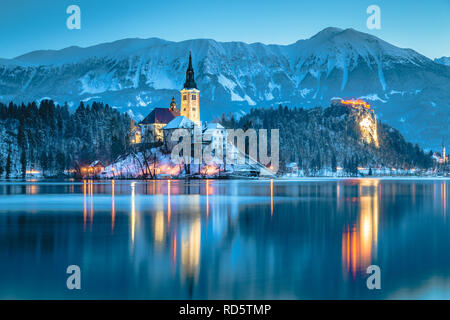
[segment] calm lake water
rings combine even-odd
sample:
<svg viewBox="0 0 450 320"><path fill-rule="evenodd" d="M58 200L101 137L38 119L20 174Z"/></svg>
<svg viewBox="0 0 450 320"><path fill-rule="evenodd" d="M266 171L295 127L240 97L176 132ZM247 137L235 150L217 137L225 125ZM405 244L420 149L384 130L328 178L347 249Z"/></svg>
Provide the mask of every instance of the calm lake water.
<svg viewBox="0 0 450 320"><path fill-rule="evenodd" d="M364 299L450 298L450 226L448 188L450 180L380 180L376 179L306 180L292 181L281 180L247 181L126 181L0 183L0 298L28 298L185 299ZM381 267L381 290L368 290L366 286L366 268L373 263ZM78 265L81 269L81 290L67 290L67 265Z"/></svg>

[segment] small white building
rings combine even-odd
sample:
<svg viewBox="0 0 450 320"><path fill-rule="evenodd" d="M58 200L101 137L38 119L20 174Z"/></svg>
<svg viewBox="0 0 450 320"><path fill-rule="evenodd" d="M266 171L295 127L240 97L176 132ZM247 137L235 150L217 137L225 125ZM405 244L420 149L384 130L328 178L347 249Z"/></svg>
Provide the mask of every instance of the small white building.
<svg viewBox="0 0 450 320"><path fill-rule="evenodd" d="M193 141L192 137L193 137L194 128L199 126L194 122L188 118L184 116L179 116L177 117L176 117L163 127L164 143L168 149L168 150L172 150L174 146L179 142L177 141L172 141L172 134L178 129L186 129L190 131L191 135L191 141Z"/></svg>
<svg viewBox="0 0 450 320"><path fill-rule="evenodd" d="M212 147L217 150L220 146L221 143L223 148L225 149L227 138L227 132L225 128L219 123L205 123L202 129L203 139L203 143L206 144L212 144Z"/></svg>

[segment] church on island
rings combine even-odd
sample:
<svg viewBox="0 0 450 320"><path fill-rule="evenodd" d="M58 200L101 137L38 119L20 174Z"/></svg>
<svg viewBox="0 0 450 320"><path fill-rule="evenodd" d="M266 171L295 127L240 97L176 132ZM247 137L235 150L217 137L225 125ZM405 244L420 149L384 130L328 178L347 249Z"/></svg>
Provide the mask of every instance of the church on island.
<svg viewBox="0 0 450 320"><path fill-rule="evenodd" d="M274 174L255 160L251 159L241 150L227 141L228 134L226 129L219 123L215 123L201 122L200 115L200 91L197 87L192 60L192 56L190 52L185 82L180 92L181 99L179 108L173 96L168 108L155 107L138 125L133 124L131 130L131 143L139 146L142 150L154 147L160 147L158 153L162 150L170 152L179 141L172 141L172 134L179 129L187 129L191 134L191 144L194 144L194 132L201 132L202 138L202 148L206 148L214 150L211 155L226 158L227 152L230 156L232 163L221 162L221 164L214 162L220 158L215 159L211 165L203 163L202 165L190 163L188 171L190 175L202 172L215 172L224 175L228 173L244 176L271 175ZM156 166L164 167L163 162L152 166L153 170ZM122 170L118 168L112 171L118 172ZM160 170L159 173L172 170ZM223 150L223 153L217 152L215 150ZM115 167L118 165L114 164L109 167Z"/></svg>
<svg viewBox="0 0 450 320"><path fill-rule="evenodd" d="M186 79L183 88L180 90L181 98L180 108L179 109L173 96L169 108L164 108L156 107L136 126L132 126L131 137L132 144L151 143L165 143L170 149L171 145L170 136L173 131L177 129L193 129L196 125L204 131L211 131L220 130L222 134L226 131L219 123L213 123L202 125L200 118L200 90L198 90L195 80L194 70L192 64L192 57L190 52L188 67L186 71Z"/></svg>

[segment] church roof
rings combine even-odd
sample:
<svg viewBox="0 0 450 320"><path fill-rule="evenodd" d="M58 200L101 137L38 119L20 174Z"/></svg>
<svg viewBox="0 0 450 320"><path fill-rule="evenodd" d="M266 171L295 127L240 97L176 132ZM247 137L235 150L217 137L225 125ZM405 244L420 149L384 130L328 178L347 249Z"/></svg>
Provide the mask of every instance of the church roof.
<svg viewBox="0 0 450 320"><path fill-rule="evenodd" d="M188 118L184 116L179 116L170 121L165 127L164 125L163 130L172 129L184 128L188 129L192 128L196 125L193 121Z"/></svg>
<svg viewBox="0 0 450 320"><path fill-rule="evenodd" d="M148 116L141 121L141 124L153 124L155 123L166 124L168 123L180 114L178 110L171 111L170 109L166 108L155 108L147 115Z"/></svg>
<svg viewBox="0 0 450 320"><path fill-rule="evenodd" d="M91 167L105 167L103 163L99 160L97 160L93 162L88 166Z"/></svg>
<svg viewBox="0 0 450 320"><path fill-rule="evenodd" d="M194 74L194 70L192 66L192 62L191 53L189 53L189 62L188 67L186 71L186 80L184 84L184 89L197 89L197 86L195 80Z"/></svg>
<svg viewBox="0 0 450 320"><path fill-rule="evenodd" d="M205 127L206 130L213 130L220 129L224 129L224 127L219 123L213 123L209 122L211 123L207 123Z"/></svg>

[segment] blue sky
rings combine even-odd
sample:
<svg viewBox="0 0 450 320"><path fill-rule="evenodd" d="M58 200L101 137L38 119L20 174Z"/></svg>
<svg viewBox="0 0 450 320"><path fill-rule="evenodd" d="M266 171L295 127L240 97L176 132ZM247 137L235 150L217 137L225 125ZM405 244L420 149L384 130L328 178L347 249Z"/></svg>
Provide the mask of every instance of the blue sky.
<svg viewBox="0 0 450 320"><path fill-rule="evenodd" d="M325 28L331 26L345 28L349 27L375 35L397 46L411 48L431 58L445 56L450 56L450 0L394 0L383 1L377 0L319 0L314 1L292 0L183 0L126 0L121 1L91 0L0 0L0 58L10 58L33 50L44 49L60 49L72 45L87 46L129 37L149 38L154 37L177 41L195 38L210 38L220 41L236 41L287 44L310 37ZM73 3L81 7L81 30L68 30L66 26L66 8ZM377 4L381 10L381 30L370 30L366 28L367 6Z"/></svg>

